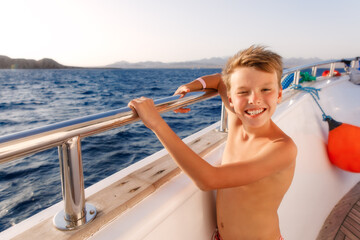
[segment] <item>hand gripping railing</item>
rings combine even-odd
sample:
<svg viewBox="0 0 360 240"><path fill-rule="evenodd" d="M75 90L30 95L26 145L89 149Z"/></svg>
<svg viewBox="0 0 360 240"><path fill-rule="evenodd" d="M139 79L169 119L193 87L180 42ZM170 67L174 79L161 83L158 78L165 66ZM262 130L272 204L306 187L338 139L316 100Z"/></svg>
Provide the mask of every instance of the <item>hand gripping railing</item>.
<svg viewBox="0 0 360 240"><path fill-rule="evenodd" d="M127 106L116 110L75 119L54 124L39 128L0 137L0 163L6 162L31 154L55 147L58 147L64 209L55 216L53 221L55 226L61 230L70 230L75 229L91 221L96 215L96 208L90 204L85 203L84 186L81 153L81 146L80 142L82 138L89 136L128 124L139 120L139 117L131 111ZM154 101L158 112L166 112L210 98L219 94L215 91L188 93L183 99L178 96L172 96Z"/></svg>

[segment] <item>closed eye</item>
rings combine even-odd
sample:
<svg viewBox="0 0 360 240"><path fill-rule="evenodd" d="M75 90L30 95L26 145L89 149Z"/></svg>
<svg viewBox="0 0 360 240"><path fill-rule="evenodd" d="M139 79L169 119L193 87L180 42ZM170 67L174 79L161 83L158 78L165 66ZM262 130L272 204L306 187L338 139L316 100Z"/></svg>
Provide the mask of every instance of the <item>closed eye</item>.
<svg viewBox="0 0 360 240"><path fill-rule="evenodd" d="M265 88L266 89L262 89L262 91L267 92L267 91L271 91L271 89Z"/></svg>

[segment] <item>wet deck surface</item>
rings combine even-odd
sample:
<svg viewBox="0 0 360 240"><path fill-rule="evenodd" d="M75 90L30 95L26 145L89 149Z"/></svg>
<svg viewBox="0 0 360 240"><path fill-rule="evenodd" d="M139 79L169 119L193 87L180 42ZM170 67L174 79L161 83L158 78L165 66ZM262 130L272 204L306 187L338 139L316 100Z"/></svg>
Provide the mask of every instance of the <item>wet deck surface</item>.
<svg viewBox="0 0 360 240"><path fill-rule="evenodd" d="M334 208L326 220L318 236L317 240L360 240L360 182L358 182L340 201Z"/></svg>

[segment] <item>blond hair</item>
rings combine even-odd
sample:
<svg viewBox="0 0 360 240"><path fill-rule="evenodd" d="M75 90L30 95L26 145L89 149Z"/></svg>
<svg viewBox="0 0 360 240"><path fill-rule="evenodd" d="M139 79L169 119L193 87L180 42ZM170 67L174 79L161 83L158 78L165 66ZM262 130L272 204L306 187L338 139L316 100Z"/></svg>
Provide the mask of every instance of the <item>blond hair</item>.
<svg viewBox="0 0 360 240"><path fill-rule="evenodd" d="M228 60L227 64L225 66L222 71L222 78L226 86L228 93L230 90L231 86L230 82L230 78L235 69L242 67L253 67L258 70L270 73L276 72L278 80L279 87L281 88L281 78L283 69L282 64L282 60L281 56L267 49L263 46L253 45L247 49L240 51Z"/></svg>

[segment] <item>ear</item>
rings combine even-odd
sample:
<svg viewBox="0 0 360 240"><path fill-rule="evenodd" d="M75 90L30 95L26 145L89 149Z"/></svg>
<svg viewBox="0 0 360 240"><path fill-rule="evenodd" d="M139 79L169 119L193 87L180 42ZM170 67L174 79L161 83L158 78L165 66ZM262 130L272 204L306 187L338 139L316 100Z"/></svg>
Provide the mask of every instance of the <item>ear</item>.
<svg viewBox="0 0 360 240"><path fill-rule="evenodd" d="M282 98L282 89L283 91L282 87L280 87L278 95L278 98L277 103L279 104L281 102Z"/></svg>
<svg viewBox="0 0 360 240"><path fill-rule="evenodd" d="M230 95L226 96L228 97L228 101L231 108L234 108L234 106L232 102L232 99Z"/></svg>

